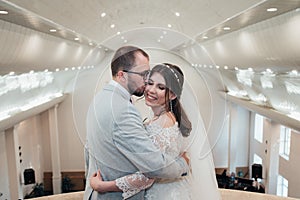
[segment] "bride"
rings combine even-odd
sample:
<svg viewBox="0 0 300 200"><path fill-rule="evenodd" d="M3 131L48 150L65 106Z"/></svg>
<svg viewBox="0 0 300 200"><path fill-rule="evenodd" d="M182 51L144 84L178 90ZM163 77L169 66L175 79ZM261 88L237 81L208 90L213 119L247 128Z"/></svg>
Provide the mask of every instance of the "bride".
<svg viewBox="0 0 300 200"><path fill-rule="evenodd" d="M153 68L146 83L145 94L145 99L146 105L150 106L154 114L154 117L144 125L153 143L164 153L171 155L175 159L177 157L182 155L189 161L185 152L184 151L188 148L189 142L187 138L191 131L191 124L179 101L182 91L184 79L183 73L178 66L170 64L159 64ZM129 198L142 190L146 189L145 198L147 200L153 199L158 200L172 199L177 200L188 200L192 199L191 175L190 173L178 179L162 179L156 178L152 179L147 177L141 172L137 172L117 179L113 181L103 181L99 170L94 176L90 178L90 184L93 189L99 192L122 191L122 195L124 199Z"/></svg>

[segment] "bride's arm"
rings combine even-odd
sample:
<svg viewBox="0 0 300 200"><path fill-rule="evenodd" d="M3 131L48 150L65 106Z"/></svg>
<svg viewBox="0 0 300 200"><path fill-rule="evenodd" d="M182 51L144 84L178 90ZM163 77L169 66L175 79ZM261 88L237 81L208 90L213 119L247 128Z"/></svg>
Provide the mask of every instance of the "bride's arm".
<svg viewBox="0 0 300 200"><path fill-rule="evenodd" d="M101 175L100 176L100 171L97 171L90 179L90 184L92 188L96 191L101 192L99 193L111 192L115 191L116 192L122 191L116 185L116 181L103 181Z"/></svg>
<svg viewBox="0 0 300 200"><path fill-rule="evenodd" d="M122 190L123 192L122 196L123 196L124 199L126 199L138 193L142 190L149 188L154 183L155 179L150 179L140 172L136 172L135 174L132 174L116 179L116 186Z"/></svg>
<svg viewBox="0 0 300 200"><path fill-rule="evenodd" d="M147 178L146 176L139 172L137 172L134 174L127 175L112 181L103 181L100 174L100 170L94 176L90 178L90 184L93 189L99 192L103 193L105 192L122 191L123 193L122 195L124 199L126 199L138 193L142 190L149 188L153 183L154 179Z"/></svg>

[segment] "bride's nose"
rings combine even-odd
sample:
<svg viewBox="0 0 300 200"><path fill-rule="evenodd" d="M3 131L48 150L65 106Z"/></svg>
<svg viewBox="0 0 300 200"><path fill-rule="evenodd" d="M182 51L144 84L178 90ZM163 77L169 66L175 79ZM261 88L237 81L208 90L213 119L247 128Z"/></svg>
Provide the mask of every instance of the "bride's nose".
<svg viewBox="0 0 300 200"><path fill-rule="evenodd" d="M147 85L146 87L146 91L150 92L151 93L155 93L155 89L154 85Z"/></svg>

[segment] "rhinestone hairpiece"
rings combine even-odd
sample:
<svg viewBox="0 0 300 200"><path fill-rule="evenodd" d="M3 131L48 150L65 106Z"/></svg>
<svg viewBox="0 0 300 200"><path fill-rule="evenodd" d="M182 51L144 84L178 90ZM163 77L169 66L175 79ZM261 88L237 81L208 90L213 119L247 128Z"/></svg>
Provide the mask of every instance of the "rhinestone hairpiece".
<svg viewBox="0 0 300 200"><path fill-rule="evenodd" d="M166 67L169 68L176 78L177 81L180 85L180 81L178 76L175 72L170 66L165 64Z"/></svg>

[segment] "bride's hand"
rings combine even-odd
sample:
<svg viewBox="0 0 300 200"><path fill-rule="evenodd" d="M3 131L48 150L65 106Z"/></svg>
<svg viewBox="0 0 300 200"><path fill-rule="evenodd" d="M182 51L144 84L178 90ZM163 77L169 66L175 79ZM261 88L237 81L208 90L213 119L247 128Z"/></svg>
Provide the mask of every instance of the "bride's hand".
<svg viewBox="0 0 300 200"><path fill-rule="evenodd" d="M183 157L189 166L190 163L190 159L187 154L187 152L183 152L182 155L182 159Z"/></svg>
<svg viewBox="0 0 300 200"><path fill-rule="evenodd" d="M104 186L105 182L102 179L100 172L100 171L101 170L97 171L98 172L94 174L90 179L90 186L95 190L101 193L107 192L104 190Z"/></svg>
<svg viewBox="0 0 300 200"><path fill-rule="evenodd" d="M111 192L117 191L118 192L123 191L116 186L116 182L115 180L111 181L104 181L101 176L100 171L99 169L90 179L90 186L96 191L100 193Z"/></svg>

